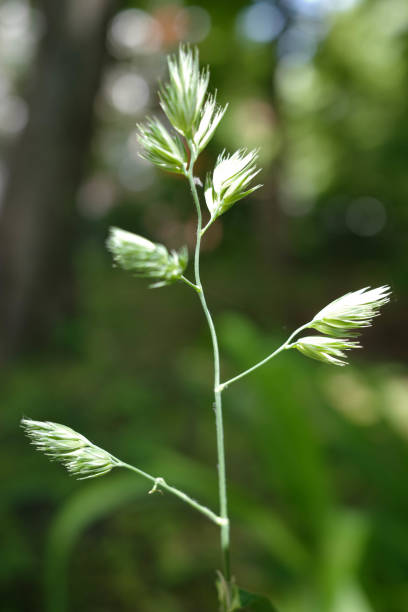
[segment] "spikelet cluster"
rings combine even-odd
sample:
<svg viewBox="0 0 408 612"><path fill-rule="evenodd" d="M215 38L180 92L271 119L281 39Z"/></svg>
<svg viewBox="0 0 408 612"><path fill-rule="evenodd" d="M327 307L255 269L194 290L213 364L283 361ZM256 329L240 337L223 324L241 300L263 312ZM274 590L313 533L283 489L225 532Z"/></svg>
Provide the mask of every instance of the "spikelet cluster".
<svg viewBox="0 0 408 612"><path fill-rule="evenodd" d="M340 336L352 336L358 334L359 329L371 326L373 318L380 314L380 308L388 302L390 298L390 287L386 285L377 288L371 289L367 287L354 292L350 292L330 303L315 316L310 326L319 331L326 334Z"/></svg>
<svg viewBox="0 0 408 612"><path fill-rule="evenodd" d="M181 139L177 134L171 134L161 122L155 118L148 118L145 124L138 124L138 132L139 142L142 148L141 157L149 161L164 170L178 174L184 174L187 168L188 162L188 157L187 152Z"/></svg>
<svg viewBox="0 0 408 612"><path fill-rule="evenodd" d="M244 149L240 149L230 156L224 151L218 158L212 175L207 175L205 187L205 199L212 219L216 218L225 212L236 202L262 186L260 185L250 186L251 182L260 171L256 167L256 163L258 156L258 150L248 151Z"/></svg>
<svg viewBox="0 0 408 612"><path fill-rule="evenodd" d="M159 95L162 108L173 127L186 138L190 139L200 120L200 114L204 104L209 82L209 69L205 68L200 71L198 50L191 51L188 47L181 45L177 56L168 56L169 81L160 87Z"/></svg>
<svg viewBox="0 0 408 612"><path fill-rule="evenodd" d="M358 343L343 339L333 338L322 336L310 336L308 337L303 337L296 341L294 347L308 357L327 363L334 365L343 366L348 363L345 361L346 355L344 351L362 347Z"/></svg>
<svg viewBox="0 0 408 612"><path fill-rule="evenodd" d="M219 106L216 101L216 95L207 94L209 79L209 68L200 69L199 62L198 49L192 50L187 46L180 45L178 55L168 56L169 81L161 85L159 92L160 104L174 131L170 132L157 118L149 118L146 123L138 126L139 140L142 147L142 156L160 168L174 173L185 174L187 170L189 158L194 161L211 139L227 108ZM188 141L190 149L189 155L181 137Z"/></svg>
<svg viewBox="0 0 408 612"><path fill-rule="evenodd" d="M104 475L117 465L116 460L108 453L95 445L82 435L68 427L57 423L37 421L23 417L21 424L27 435L36 449L44 453L54 461L61 463L69 473L80 479L87 479Z"/></svg>
<svg viewBox="0 0 408 612"><path fill-rule="evenodd" d="M390 287L386 285L373 289L367 287L354 292L350 292L330 303L315 316L308 326L318 331L333 337L321 336L304 337L297 340L292 346L307 356L331 364L342 366L346 364L344 351L354 348L362 348L358 343L346 339L358 335L358 329L371 326L373 318L380 314L380 308L390 300Z"/></svg>
<svg viewBox="0 0 408 612"><path fill-rule="evenodd" d="M170 284L180 279L187 265L188 259L188 253L185 246L178 251L169 252L164 245L158 244L138 235L112 226L107 242L107 249L112 253L115 263L123 269L131 272L138 277L143 277L155 280L151 287L155 288Z"/></svg>

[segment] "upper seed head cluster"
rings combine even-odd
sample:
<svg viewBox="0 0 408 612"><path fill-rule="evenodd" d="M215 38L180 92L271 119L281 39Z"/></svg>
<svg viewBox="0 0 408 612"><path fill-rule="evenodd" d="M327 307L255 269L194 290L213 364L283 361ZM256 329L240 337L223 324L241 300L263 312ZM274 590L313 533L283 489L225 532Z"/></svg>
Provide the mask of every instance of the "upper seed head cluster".
<svg viewBox="0 0 408 612"><path fill-rule="evenodd" d="M217 105L216 96L208 93L209 77L209 68L200 69L198 51L181 45L177 54L168 58L169 80L160 86L159 95L161 106L173 129L169 129L156 118L148 118L145 123L138 126L138 134L141 147L141 156L163 170L187 176L198 156L210 141L227 108ZM186 247L169 253L165 246L154 243L142 237L117 228L111 228L107 246L119 266L132 272L137 276L158 279L151 287L163 286L180 279L187 264L188 256ZM251 186L251 182L260 170L255 167L259 152L240 149L231 155L224 151L218 158L213 172L207 175L205 186L205 200L211 216L211 222L226 211L236 202L260 187L260 185Z"/></svg>

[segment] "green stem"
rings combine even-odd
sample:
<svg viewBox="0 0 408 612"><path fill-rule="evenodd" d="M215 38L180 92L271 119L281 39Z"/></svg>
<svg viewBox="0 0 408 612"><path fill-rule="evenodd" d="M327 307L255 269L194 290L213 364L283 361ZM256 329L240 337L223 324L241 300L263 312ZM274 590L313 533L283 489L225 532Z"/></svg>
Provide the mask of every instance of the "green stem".
<svg viewBox="0 0 408 612"><path fill-rule="evenodd" d="M149 480L155 484L150 492L153 493L159 489L163 489L178 497L207 517L217 525L222 526L225 521L208 508L202 505L195 500L191 498L186 494L178 489L167 484L163 478L159 477L156 478L140 469L114 458L118 467L122 467L130 470Z"/></svg>
<svg viewBox="0 0 408 612"><path fill-rule="evenodd" d="M201 231L200 236L203 237L205 233L214 222L215 221L217 217L212 217L207 224Z"/></svg>
<svg viewBox="0 0 408 612"><path fill-rule="evenodd" d="M196 291L199 292L201 291L200 287L199 287L187 279L186 277L182 276L181 275L180 280L181 280L191 287Z"/></svg>
<svg viewBox="0 0 408 612"><path fill-rule="evenodd" d="M276 356L282 351L293 347L289 344L293 337L302 331L310 326L310 322L295 330L289 337L281 346L268 356L250 368L223 383L218 386L218 390L221 392L225 389L231 384L239 380L257 369L269 361Z"/></svg>
<svg viewBox="0 0 408 612"><path fill-rule="evenodd" d="M195 275L195 284L201 289L198 293L199 297L210 331L213 349L214 363L214 403L216 427L218 467L219 498L220 508L220 517L224 521L221 527L221 545L223 557L225 580L229 583L231 578L230 569L230 539L227 498L225 458L223 423L221 392L219 389L220 383L220 365L218 341L214 324L209 310L207 305L200 278L200 257L202 218L201 208L193 175L193 161L186 175L188 180L197 212L197 237L196 241L194 265Z"/></svg>

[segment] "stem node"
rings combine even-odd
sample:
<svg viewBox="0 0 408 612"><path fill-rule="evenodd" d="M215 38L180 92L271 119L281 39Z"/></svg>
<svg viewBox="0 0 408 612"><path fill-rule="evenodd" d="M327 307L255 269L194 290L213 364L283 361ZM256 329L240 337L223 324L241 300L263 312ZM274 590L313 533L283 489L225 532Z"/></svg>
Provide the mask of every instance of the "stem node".
<svg viewBox="0 0 408 612"><path fill-rule="evenodd" d="M162 491L158 488L161 486L166 486L166 483L164 479L160 477L156 478L155 479L154 484L152 488L149 492L149 495L158 492L162 493Z"/></svg>

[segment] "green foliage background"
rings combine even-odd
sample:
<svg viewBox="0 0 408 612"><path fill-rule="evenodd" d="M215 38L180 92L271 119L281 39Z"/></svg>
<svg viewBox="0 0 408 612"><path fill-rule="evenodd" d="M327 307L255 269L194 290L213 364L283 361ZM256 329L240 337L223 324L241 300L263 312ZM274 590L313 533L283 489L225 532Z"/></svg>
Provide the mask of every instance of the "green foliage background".
<svg viewBox="0 0 408 612"><path fill-rule="evenodd" d="M285 17L285 30L271 43L255 43L237 33L236 18L248 3L201 2L212 18L212 28L200 47L202 61L211 65L212 82L222 102L230 101L229 113L199 165L203 177L221 147L261 146L264 189L229 212L207 236L201 273L220 334L224 380L263 357L326 303L349 290L391 283L395 298L363 339L365 351L351 357L352 366L339 370L288 353L225 392L225 420L233 546L233 570L241 586L268 595L282 612L406 612L408 608L408 384L406 359L408 142L408 8L405 0L364 0L349 10L322 18L299 16L291 3L276 2ZM211 402L211 365L208 333L195 295L182 285L154 291L112 267L103 243L111 223L173 246L192 240L194 215L186 186L177 178L160 175L143 191L120 190L114 207L95 218L82 217L77 252L78 314L55 328L52 342L1 371L0 520L2 551L0 563L1 607L5 612L28 610L105 612L118 611L206 612L216 610L215 569L219 567L218 534L212 525L169 496L147 495L148 487L131 474L113 473L95 482L76 482L29 447L17 425L22 415L68 424L120 458L160 476L216 507L215 435ZM115 181L115 162L110 166L98 142L109 142L112 152L134 123L112 111L100 116L89 173L101 172ZM286 56L279 50L283 35L297 21L320 32L314 54ZM153 15L170 4L142 4ZM368 234L378 221L378 209L386 218L379 230Z"/></svg>

